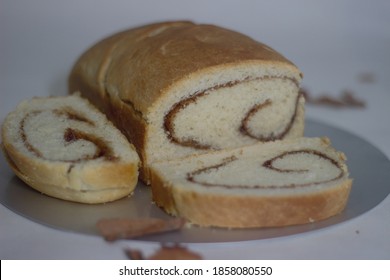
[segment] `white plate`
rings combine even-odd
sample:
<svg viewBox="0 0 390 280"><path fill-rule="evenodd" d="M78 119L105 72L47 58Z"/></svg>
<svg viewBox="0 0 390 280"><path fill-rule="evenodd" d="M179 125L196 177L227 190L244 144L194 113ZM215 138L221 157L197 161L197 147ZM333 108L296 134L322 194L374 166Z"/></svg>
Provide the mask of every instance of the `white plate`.
<svg viewBox="0 0 390 280"><path fill-rule="evenodd" d="M139 239L147 241L170 242L217 242L255 240L284 236L317 230L344 222L360 215L368 211L380 203L389 193L389 189L386 184L390 181L390 162L381 152L369 143L356 136L342 130L321 123L308 120L306 124L306 136L329 136L335 148L342 151L347 155L350 172L354 181L348 204L344 212L329 219L311 224L278 228L254 229L236 229L232 230L224 229L191 227L175 232L147 236ZM139 183L133 196L110 203L99 205L88 205L64 201L44 195L30 188L15 176L6 164L3 156L0 161L1 170L0 177L0 202L16 213L38 223L65 231L70 231L93 235L98 235L95 225L100 218L127 217L155 217L169 219L171 218L151 202L151 193L149 188Z"/></svg>

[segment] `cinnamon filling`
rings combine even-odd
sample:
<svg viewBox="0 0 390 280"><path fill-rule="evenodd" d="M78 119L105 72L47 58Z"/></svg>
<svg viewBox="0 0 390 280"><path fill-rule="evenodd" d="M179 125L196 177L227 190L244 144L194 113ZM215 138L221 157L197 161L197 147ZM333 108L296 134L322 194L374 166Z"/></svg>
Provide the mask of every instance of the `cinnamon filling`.
<svg viewBox="0 0 390 280"><path fill-rule="evenodd" d="M64 130L63 139L66 146L79 140L83 140L91 143L97 148L93 154L87 154L79 158L75 159L65 159L61 161L74 163L86 160L96 159L102 157L109 161L114 161L118 159L114 154L111 148L107 144L104 140L92 134L89 134L79 130L68 127ZM24 116L20 123L20 132L21 138L24 144L27 149L38 157L49 160L51 160L51 158L44 156L42 152L29 141L26 130L26 123L29 118L34 117L44 112L36 110L29 113ZM67 110L70 108L66 108L62 109L57 109L50 111L57 116L65 117L66 119L78 122L83 122L93 126L94 124L91 120L75 112Z"/></svg>
<svg viewBox="0 0 390 280"><path fill-rule="evenodd" d="M265 76L267 77L255 78L251 78L249 77L240 81L231 81L227 83L208 88L202 91L196 92L187 98L180 101L174 104L164 118L163 123L163 127L169 140L174 143L186 147L191 147L197 149L218 149L210 144L201 142L192 138L183 136L179 137L176 132L175 129L174 121L180 111L184 109L188 106L197 102L199 99L204 97L221 88L225 88L232 87L240 83L257 80L276 79L291 80L298 88L299 86L298 81L289 77L277 77ZM256 134L250 131L249 127L249 123L253 117L263 109L272 105L272 101L268 99L264 102L253 105L247 112L241 120L241 124L238 130L241 135L247 136L264 142L268 141L272 141L283 138L290 130L296 117L299 99L299 93L296 98L294 111L289 121L282 131L276 133L272 133L268 135Z"/></svg>
<svg viewBox="0 0 390 280"><path fill-rule="evenodd" d="M179 102L174 105L164 118L164 128L169 140L174 143L183 146L188 147L192 147L198 149L210 149L213 147L210 145L201 143L196 140L187 138L181 139L178 137L176 135L174 126L173 121L178 113L183 109L187 107L190 103L196 103L196 100L208 94L207 90L199 93L196 93L190 97ZM212 90L216 88L210 89Z"/></svg>
<svg viewBox="0 0 390 280"><path fill-rule="evenodd" d="M64 139L66 143L70 143L81 139L95 144L97 148L95 154L93 155L86 155L78 160L70 160L70 162L79 162L77 161L96 159L102 157L109 161L113 161L118 159L119 158L115 157L110 147L108 147L106 143L101 139L91 134L87 134L81 131L70 128L67 128L64 133Z"/></svg>
<svg viewBox="0 0 390 280"><path fill-rule="evenodd" d="M257 104L252 107L241 122L240 131L242 134L247 135L253 138L257 139L261 141L266 141L279 139L277 137L272 134L270 134L272 135L267 137L261 136L255 136L251 133L250 133L248 128L248 124L251 118L259 111L265 107L272 105L272 102L268 99L263 103Z"/></svg>
<svg viewBox="0 0 390 280"><path fill-rule="evenodd" d="M202 185L206 187L222 187L230 189L272 189L279 188L286 189L291 188L306 187L330 182L341 178L344 174L343 170L335 160L318 151L309 149L301 150L285 152L265 161L261 165L263 168L271 170L281 174L292 174L307 173L311 172L310 168L297 168L275 167L275 161L284 159L284 158L292 155L303 154L320 158L326 161L334 167L338 172L328 178L310 182L277 185L257 184L252 185L230 184L218 183L200 179L199 177L206 174L213 174L218 177L219 169L225 168L229 168L229 165L239 159L234 156L223 159L220 163L193 171L187 173L186 178L188 181ZM262 172L259 169L258 172ZM284 180L287 182L290 180Z"/></svg>
<svg viewBox="0 0 390 280"><path fill-rule="evenodd" d="M37 150L32 144L31 145L27 139L27 135L24 128L26 120L31 116L36 115L40 113L40 111L33 111L25 116L22 120L20 124L20 134L23 142L27 149L38 157L42 157L42 155L39 150Z"/></svg>

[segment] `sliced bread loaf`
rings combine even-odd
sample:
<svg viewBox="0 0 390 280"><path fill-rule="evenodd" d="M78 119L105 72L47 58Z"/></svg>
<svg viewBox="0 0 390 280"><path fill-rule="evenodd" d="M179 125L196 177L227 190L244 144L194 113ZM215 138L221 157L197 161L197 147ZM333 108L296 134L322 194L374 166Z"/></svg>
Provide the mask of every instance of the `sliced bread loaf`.
<svg viewBox="0 0 390 280"><path fill-rule="evenodd" d="M299 87L302 77L300 70L291 62L275 50L242 34L218 26L179 21L158 23L139 27L118 33L99 42L86 51L75 64L69 76L69 93L79 91L106 114L136 147L143 162L141 178L149 184L148 166L155 161L169 159L256 143L299 137L303 135L304 123L304 99L299 93Z"/></svg>
<svg viewBox="0 0 390 280"><path fill-rule="evenodd" d="M210 226L240 228L259 227L272 227L308 223L328 218L341 212L346 205L350 191L352 181L349 177L344 154L334 149L327 138L301 138L290 140L278 141L252 145L242 148L219 151L197 156L193 156L177 160L154 163L151 167L151 182L153 198L157 205L161 207L170 214L183 217L193 223L203 226Z"/></svg>
<svg viewBox="0 0 390 280"><path fill-rule="evenodd" d="M24 101L18 105L16 109L7 116L2 127L2 148L11 167L19 178L35 189L48 195L66 200L87 203L99 203L112 201L131 194L137 183L139 158L134 148L120 132L108 121L106 117L85 100L77 95L64 97L42 97Z"/></svg>

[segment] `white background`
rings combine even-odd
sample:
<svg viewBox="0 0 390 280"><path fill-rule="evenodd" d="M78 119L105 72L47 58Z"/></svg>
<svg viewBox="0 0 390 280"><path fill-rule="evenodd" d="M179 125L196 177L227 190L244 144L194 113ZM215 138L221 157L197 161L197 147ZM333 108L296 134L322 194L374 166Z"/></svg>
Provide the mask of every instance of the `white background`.
<svg viewBox="0 0 390 280"><path fill-rule="evenodd" d="M273 47L295 63L304 73L304 85L314 96L325 92L337 97L344 88L351 90L368 104L365 109L336 109L307 106L307 117L351 132L375 145L389 158L390 154L390 13L390 1L256 1L252 0L224 1L199 0L185 1L160 1L142 0L138 1L112 0L108 1L86 0L49 1L37 0L0 0L0 121L23 99L34 96L61 95L66 94L67 75L78 56L93 43L114 32L138 25L164 20L187 19L202 23L212 23L242 32ZM381 204L372 210L352 220L333 227L298 235L264 240L213 244L188 244L189 248L199 253L206 259L367 259L390 258L390 199L388 196ZM0 259L125 259L123 249L128 247L140 249L146 254L153 252L160 245L148 242L124 241L106 244L101 238L60 231L40 225L21 217L0 205ZM357 76L363 73L372 73L375 81L369 84L359 83Z"/></svg>

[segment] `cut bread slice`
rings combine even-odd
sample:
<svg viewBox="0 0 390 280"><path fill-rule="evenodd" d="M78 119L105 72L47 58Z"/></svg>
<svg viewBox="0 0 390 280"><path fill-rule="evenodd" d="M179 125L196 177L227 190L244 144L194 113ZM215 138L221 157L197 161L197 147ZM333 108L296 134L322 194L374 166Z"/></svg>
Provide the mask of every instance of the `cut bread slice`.
<svg viewBox="0 0 390 280"><path fill-rule="evenodd" d="M35 98L21 102L14 111L7 116L2 127L2 148L10 166L18 177L35 189L50 196L66 200L85 203L101 203L115 200L131 194L137 183L139 158L134 148L120 132L108 121L106 117L85 100L78 95L62 97L49 97Z"/></svg>
<svg viewBox="0 0 390 280"><path fill-rule="evenodd" d="M213 25L200 24L178 21L152 24L120 32L102 40L86 51L76 62L69 76L69 93L79 91L108 116L136 147L143 162L141 177L145 183L149 183L148 167L152 162L203 153L262 142L302 137L304 129L304 97L298 92L303 75L296 66L282 55L268 46L237 32Z"/></svg>
<svg viewBox="0 0 390 280"><path fill-rule="evenodd" d="M299 138L258 144L236 149L218 151L203 155L187 157L182 159L155 163L151 166L151 181L153 200L169 214L182 217L195 224L204 226L229 227L233 228L272 227L308 223L328 218L339 213L345 208L350 192L352 181L349 176L344 154L335 150L327 138Z"/></svg>

